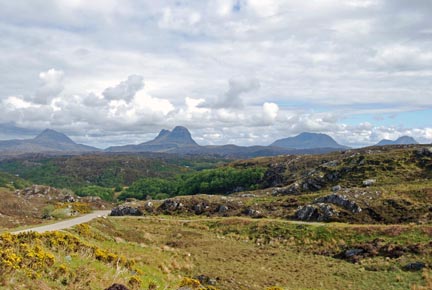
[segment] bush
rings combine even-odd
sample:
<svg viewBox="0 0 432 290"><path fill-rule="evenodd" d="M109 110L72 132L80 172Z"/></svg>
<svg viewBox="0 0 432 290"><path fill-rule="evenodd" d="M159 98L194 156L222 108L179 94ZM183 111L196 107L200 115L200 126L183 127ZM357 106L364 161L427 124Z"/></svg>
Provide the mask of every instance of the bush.
<svg viewBox="0 0 432 290"><path fill-rule="evenodd" d="M44 219L48 219L52 217L52 214L55 209L55 206L50 204L50 205L45 206L42 210L42 218Z"/></svg>
<svg viewBox="0 0 432 290"><path fill-rule="evenodd" d="M94 185L90 185L92 186L83 187L78 190L77 190L76 194L79 196L97 196L106 201L113 201L114 199L114 192L112 189L98 186Z"/></svg>

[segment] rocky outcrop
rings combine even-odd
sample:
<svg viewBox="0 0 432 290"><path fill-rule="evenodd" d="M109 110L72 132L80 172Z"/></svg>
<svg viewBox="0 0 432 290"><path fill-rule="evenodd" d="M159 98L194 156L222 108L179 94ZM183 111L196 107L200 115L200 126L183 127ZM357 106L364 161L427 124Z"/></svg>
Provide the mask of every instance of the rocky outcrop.
<svg viewBox="0 0 432 290"><path fill-rule="evenodd" d="M354 214L360 213L362 210L360 206L354 201L349 199L346 195L332 194L322 197L316 198L312 204L307 205L299 207L295 214L295 218L300 220L307 221L331 221L340 214L339 212L329 204L333 204L338 206Z"/></svg>
<svg viewBox="0 0 432 290"><path fill-rule="evenodd" d="M371 186L375 184L376 182L376 180L374 179L368 179L366 180L365 180L362 182L363 186Z"/></svg>
<svg viewBox="0 0 432 290"><path fill-rule="evenodd" d="M243 213L248 216L254 218L263 218L264 216L261 212L261 211L251 208L246 208Z"/></svg>
<svg viewBox="0 0 432 290"><path fill-rule="evenodd" d="M349 200L347 196L343 195L336 194L332 194L327 196L326 196L315 199L314 203L329 203L337 205L353 213L360 213L362 210L358 204L355 201Z"/></svg>
<svg viewBox="0 0 432 290"><path fill-rule="evenodd" d="M201 284L206 285L212 285L212 286L217 284L217 280L214 278L210 277L206 275L200 274L202 275L195 276L194 279L198 280Z"/></svg>
<svg viewBox="0 0 432 290"><path fill-rule="evenodd" d="M336 258L345 260L354 263L359 262L361 259L374 257L378 256L392 258L398 258L406 254L425 254L429 245L427 244L415 244L404 246L397 244L391 243L387 243L382 239L375 239L375 240L357 244L343 250L334 256ZM416 270L426 266L422 263L417 262L415 263L410 263L403 268L406 270Z"/></svg>
<svg viewBox="0 0 432 290"><path fill-rule="evenodd" d="M128 205L119 205L111 210L110 216L138 216L143 215L143 213L139 208Z"/></svg>
<svg viewBox="0 0 432 290"><path fill-rule="evenodd" d="M129 288L128 288L122 284L115 283L113 284L104 290L129 290Z"/></svg>
<svg viewBox="0 0 432 290"><path fill-rule="evenodd" d="M15 194L22 197L26 199L43 198L49 200L54 200L64 202L73 202L77 201L78 197L77 197L69 190L61 190L50 186L38 185L33 185L29 187L15 191Z"/></svg>
<svg viewBox="0 0 432 290"><path fill-rule="evenodd" d="M335 185L337 186L333 186L332 189L333 192L337 192L341 190L343 188L339 185Z"/></svg>
<svg viewBox="0 0 432 290"><path fill-rule="evenodd" d="M318 177L309 177L311 178L307 178L303 184L301 186L302 190L307 191L317 191L324 188L326 186L326 182L324 178Z"/></svg>
<svg viewBox="0 0 432 290"><path fill-rule="evenodd" d="M415 151L415 155L420 158L423 157L432 157L432 147L428 147L430 148L422 148Z"/></svg>
<svg viewBox="0 0 432 290"><path fill-rule="evenodd" d="M272 194L275 195L285 195L300 194L301 192L301 188L300 186L297 182L285 187L277 187L273 189Z"/></svg>
<svg viewBox="0 0 432 290"><path fill-rule="evenodd" d="M306 221L331 221L333 217L338 215L338 212L333 208L330 205L322 203L317 203L319 204L314 204L302 206L296 211L295 216L296 219Z"/></svg>
<svg viewBox="0 0 432 290"><path fill-rule="evenodd" d="M175 199L167 199L160 205L159 209L163 211L171 212L180 210L183 208L183 204L179 201Z"/></svg>
<svg viewBox="0 0 432 290"><path fill-rule="evenodd" d="M422 262L412 262L414 263L410 263L404 266L402 269L406 271L419 271L426 267L426 264Z"/></svg>

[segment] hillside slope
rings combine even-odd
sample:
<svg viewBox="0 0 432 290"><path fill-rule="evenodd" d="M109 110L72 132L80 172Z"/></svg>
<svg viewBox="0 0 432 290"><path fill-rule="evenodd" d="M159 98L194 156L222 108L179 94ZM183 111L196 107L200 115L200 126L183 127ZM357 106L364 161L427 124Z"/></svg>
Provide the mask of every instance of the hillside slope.
<svg viewBox="0 0 432 290"><path fill-rule="evenodd" d="M186 196L173 196L167 200L153 202L150 208L146 202L123 205L137 209L143 214L154 214L271 217L312 221L334 221L358 223L378 223L393 224L414 222L419 223L432 223L432 149L426 146L412 145L400 145L351 150L344 152L314 155L265 157L233 162L220 168L190 175L177 184L177 194L202 194ZM134 191L151 182L133 184L125 193L135 193L128 196L140 198L146 197ZM156 196L146 188L146 195ZM123 212L120 207L113 212Z"/></svg>

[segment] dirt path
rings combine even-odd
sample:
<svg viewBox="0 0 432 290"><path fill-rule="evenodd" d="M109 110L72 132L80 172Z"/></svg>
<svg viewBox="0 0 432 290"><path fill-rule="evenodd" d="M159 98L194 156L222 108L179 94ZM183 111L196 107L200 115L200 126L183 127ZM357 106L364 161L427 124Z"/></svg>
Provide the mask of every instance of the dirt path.
<svg viewBox="0 0 432 290"><path fill-rule="evenodd" d="M110 212L110 210L105 210L101 211L95 211L89 214L84 215L79 217L67 220L52 224L41 226L31 228L23 230L11 232L14 234L18 234L18 233L34 231L35 232L41 233L49 231L53 231L60 230L72 227L78 224L85 223L102 216L107 216Z"/></svg>

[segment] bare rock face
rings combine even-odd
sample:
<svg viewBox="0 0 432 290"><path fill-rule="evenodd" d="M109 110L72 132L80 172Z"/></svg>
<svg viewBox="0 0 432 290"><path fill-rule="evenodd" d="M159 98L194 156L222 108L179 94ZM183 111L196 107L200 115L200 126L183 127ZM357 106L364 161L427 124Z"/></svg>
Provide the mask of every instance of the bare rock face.
<svg viewBox="0 0 432 290"><path fill-rule="evenodd" d="M110 216L139 216L143 215L143 213L139 208L128 205L119 205L111 210Z"/></svg>

